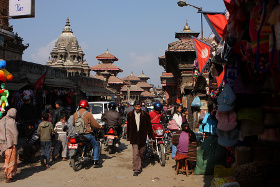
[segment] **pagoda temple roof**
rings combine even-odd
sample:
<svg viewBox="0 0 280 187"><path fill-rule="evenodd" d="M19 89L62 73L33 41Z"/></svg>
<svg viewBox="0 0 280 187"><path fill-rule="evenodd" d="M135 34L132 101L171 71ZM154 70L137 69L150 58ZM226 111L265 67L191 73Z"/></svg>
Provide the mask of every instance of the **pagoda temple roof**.
<svg viewBox="0 0 280 187"><path fill-rule="evenodd" d="M101 79L99 80L104 80L104 77L100 75L96 75L92 78Z"/></svg>
<svg viewBox="0 0 280 187"><path fill-rule="evenodd" d="M143 71L142 70L142 74L139 76L137 77L141 79L141 78L144 79L149 79L149 77L145 75Z"/></svg>
<svg viewBox="0 0 280 187"><path fill-rule="evenodd" d="M134 73L131 73L131 75L124 78L121 80L128 81L139 81L141 80L137 77L132 74Z"/></svg>
<svg viewBox="0 0 280 187"><path fill-rule="evenodd" d="M106 71L104 70L111 71L116 71L123 72L123 70L114 65L109 63L108 65L107 63L105 64L101 63L97 65L89 68L93 71Z"/></svg>
<svg viewBox="0 0 280 187"><path fill-rule="evenodd" d="M194 40L190 38L188 39L184 39L170 43L168 45L168 50L166 51L176 52L191 51L195 51L195 47L193 41ZM212 43L214 39L212 38L197 38L211 45L211 43Z"/></svg>
<svg viewBox="0 0 280 187"><path fill-rule="evenodd" d="M136 85L141 88L151 88L154 87L146 82L138 82Z"/></svg>
<svg viewBox="0 0 280 187"><path fill-rule="evenodd" d="M144 90L136 85L131 85L130 90L130 92L143 92ZM128 88L127 86L129 85L124 85L121 89L122 92L126 92Z"/></svg>
<svg viewBox="0 0 280 187"><path fill-rule="evenodd" d="M162 76L161 77L169 78L173 78L174 76L172 73L162 72Z"/></svg>
<svg viewBox="0 0 280 187"><path fill-rule="evenodd" d="M124 84L123 80L122 80L115 76L110 76L108 80L108 83L111 84Z"/></svg>
<svg viewBox="0 0 280 187"><path fill-rule="evenodd" d="M155 97L151 92L145 91L141 93L140 96L145 97Z"/></svg>
<svg viewBox="0 0 280 187"><path fill-rule="evenodd" d="M106 52L107 53L104 53L100 55L96 56L97 61L98 60L102 60L100 61L104 60L109 59L109 60L118 61L118 58L117 58L113 55L108 52L108 48Z"/></svg>

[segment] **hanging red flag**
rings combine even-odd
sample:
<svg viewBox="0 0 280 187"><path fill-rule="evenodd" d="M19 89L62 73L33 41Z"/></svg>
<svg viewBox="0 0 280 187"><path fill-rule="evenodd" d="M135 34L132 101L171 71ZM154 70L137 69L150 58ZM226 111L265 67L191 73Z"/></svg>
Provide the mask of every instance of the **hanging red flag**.
<svg viewBox="0 0 280 187"><path fill-rule="evenodd" d="M44 85L46 74L45 72L37 81L34 86L36 91L37 89L41 88L40 87Z"/></svg>
<svg viewBox="0 0 280 187"><path fill-rule="evenodd" d="M202 72L206 64L206 63L208 60L209 59L211 46L196 38L192 37L194 44L196 52L196 54L198 61L199 69L200 73Z"/></svg>
<svg viewBox="0 0 280 187"><path fill-rule="evenodd" d="M218 89L219 88L224 78L225 71L225 67L223 65L223 70L221 74L217 77L216 76L217 84Z"/></svg>
<svg viewBox="0 0 280 187"><path fill-rule="evenodd" d="M219 42L223 37L223 35L227 32L226 29L227 29L226 27L228 23L228 22L225 15L223 14L217 14L209 13L205 13L204 16L210 27L212 31L215 35Z"/></svg>

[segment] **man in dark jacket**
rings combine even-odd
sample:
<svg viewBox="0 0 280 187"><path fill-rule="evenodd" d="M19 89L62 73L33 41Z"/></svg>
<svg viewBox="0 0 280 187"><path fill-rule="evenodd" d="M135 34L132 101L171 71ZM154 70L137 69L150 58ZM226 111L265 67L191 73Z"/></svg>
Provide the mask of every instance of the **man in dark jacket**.
<svg viewBox="0 0 280 187"><path fill-rule="evenodd" d="M54 127L55 125L59 120L60 122L60 115L63 113L67 113L66 109L63 107L63 101L60 99L59 99L55 101L55 105L56 109L52 118L52 123ZM68 116L66 116L67 119L65 120L68 120Z"/></svg>
<svg viewBox="0 0 280 187"><path fill-rule="evenodd" d="M109 104L109 108L110 110L105 112L102 116L101 119L103 121L105 121L105 129L100 131L102 131L103 138L106 131L107 131L109 127L115 127L113 128L117 131L118 139L118 144L117 142L116 147L119 147L119 143L120 143L119 139L121 134L122 128L121 129L122 122L120 114L116 111L116 108L117 106L115 102L110 102Z"/></svg>
<svg viewBox="0 0 280 187"><path fill-rule="evenodd" d="M128 113L127 116L127 133L128 139L132 145L133 153L133 169L134 173L133 176L138 176L139 172L140 174L142 170L142 165L144 158L144 154L146 145L147 133L150 139L153 139L153 135L150 117L148 113L141 110L141 106L140 101L136 101L134 104L134 110Z"/></svg>

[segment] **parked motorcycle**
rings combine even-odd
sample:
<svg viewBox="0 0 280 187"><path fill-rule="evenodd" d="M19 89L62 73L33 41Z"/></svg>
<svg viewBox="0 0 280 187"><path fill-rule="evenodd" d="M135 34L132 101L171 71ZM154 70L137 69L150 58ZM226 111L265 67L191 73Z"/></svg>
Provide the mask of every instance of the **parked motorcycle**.
<svg viewBox="0 0 280 187"><path fill-rule="evenodd" d="M83 166L86 162L93 159L94 153L93 148L91 144L83 135L84 134L76 134L70 137L70 142L69 140L68 145L70 160L70 165L73 169L75 171L79 171ZM97 138L96 142L97 140L99 147L99 153L98 151L99 157L100 157L102 146L98 136L98 132L96 131L94 134Z"/></svg>
<svg viewBox="0 0 280 187"><path fill-rule="evenodd" d="M106 134L104 136L106 139L105 144L107 147L107 149L109 153L110 154L114 153L117 146L115 145L118 143L118 139L117 132L114 128L115 127L109 127L107 130Z"/></svg>
<svg viewBox="0 0 280 187"><path fill-rule="evenodd" d="M152 124L153 136L154 136L153 141L148 144L148 152L150 156L150 157L154 157L156 155L158 156L161 166L165 166L166 155L165 154L164 136L165 132L163 125L159 123L155 124Z"/></svg>

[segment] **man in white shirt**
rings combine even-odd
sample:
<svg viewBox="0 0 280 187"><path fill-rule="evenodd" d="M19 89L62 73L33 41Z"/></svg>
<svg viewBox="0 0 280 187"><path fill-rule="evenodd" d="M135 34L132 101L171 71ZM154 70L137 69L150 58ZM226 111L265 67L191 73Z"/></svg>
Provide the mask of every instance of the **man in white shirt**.
<svg viewBox="0 0 280 187"><path fill-rule="evenodd" d="M128 139L132 145L133 153L133 169L134 173L133 176L138 176L142 171L142 166L144 159L144 154L146 146L146 141L147 135L148 133L149 138L153 138L153 134L152 129L150 117L148 113L144 111L141 110L141 105L140 101L135 101L133 111L129 112L127 115L127 133Z"/></svg>

